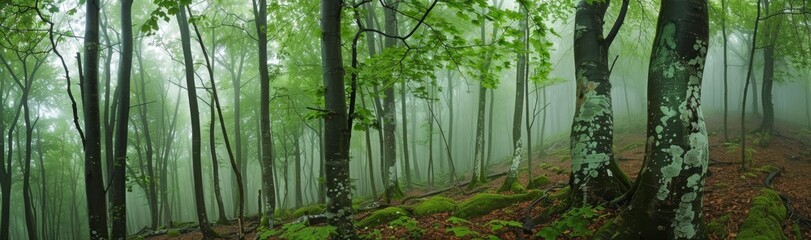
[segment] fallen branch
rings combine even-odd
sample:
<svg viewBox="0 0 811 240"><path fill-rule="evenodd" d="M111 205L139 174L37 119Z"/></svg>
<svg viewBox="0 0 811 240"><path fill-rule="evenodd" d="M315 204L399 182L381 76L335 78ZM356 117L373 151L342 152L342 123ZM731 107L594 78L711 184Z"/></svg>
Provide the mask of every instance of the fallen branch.
<svg viewBox="0 0 811 240"><path fill-rule="evenodd" d="M539 222L544 218L556 214L556 212L552 212L548 214L542 214L535 218L531 218L531 213L535 206L539 204L539 203L548 199L548 192L554 189L561 188L567 186L564 184L559 184L550 187L543 191L543 194L537 199L532 202L525 211L524 221L523 225L524 227L523 231L527 234L533 234L531 229L535 226L537 222ZM567 207L562 209L564 210L569 208Z"/></svg>
<svg viewBox="0 0 811 240"><path fill-rule="evenodd" d="M429 197L443 193L454 189L463 187L467 186L470 182L470 180L468 180L468 181L457 184L457 185L438 190L421 195L416 196L412 196L404 198L401 202L401 205L405 205L408 201L422 198ZM487 176L487 179L491 179L496 178L507 175L510 172L508 171L499 173L492 174ZM469 193L474 193L482 191L483 190L478 190L480 191L473 191Z"/></svg>

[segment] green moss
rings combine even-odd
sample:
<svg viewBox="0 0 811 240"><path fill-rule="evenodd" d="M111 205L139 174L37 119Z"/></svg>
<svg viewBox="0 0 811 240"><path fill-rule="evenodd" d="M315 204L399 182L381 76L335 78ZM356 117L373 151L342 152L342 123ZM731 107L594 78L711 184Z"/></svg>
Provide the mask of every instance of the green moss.
<svg viewBox="0 0 811 240"><path fill-rule="evenodd" d="M285 219L291 216L292 212L290 209L283 209L277 208L275 209L274 210L274 216L279 219Z"/></svg>
<svg viewBox="0 0 811 240"><path fill-rule="evenodd" d="M323 212L325 208L325 205L321 204L317 204L319 205L314 205L302 207L294 211L291 216L293 218L298 218L307 215L319 214Z"/></svg>
<svg viewBox="0 0 811 240"><path fill-rule="evenodd" d="M707 226L708 233L716 236L723 239L727 239L728 233L726 229L727 224L730 222L730 215L728 214L723 216L722 216L708 223Z"/></svg>
<svg viewBox="0 0 811 240"><path fill-rule="evenodd" d="M176 229L171 229L167 231L166 236L174 238L175 237L177 237L181 235L179 231Z"/></svg>
<svg viewBox="0 0 811 240"><path fill-rule="evenodd" d="M458 208L454 211L453 215L457 217L467 219L485 215L497 209L500 209L511 205L518 202L529 201L539 197L543 194L539 191L531 191L525 194L506 195L483 193L470 198L459 204Z"/></svg>
<svg viewBox="0 0 811 240"><path fill-rule="evenodd" d="M503 192L510 191L514 193L526 193L526 188L522 185L516 180L513 180L511 184L508 185L504 184L496 191L500 193Z"/></svg>
<svg viewBox="0 0 811 240"><path fill-rule="evenodd" d="M780 240L789 239L783 234L782 224L786 219L787 213L782 201L777 193L769 189L763 189L760 194L753 199L751 208L747 217L744 221L740 228L737 239L768 239Z"/></svg>
<svg viewBox="0 0 811 240"><path fill-rule="evenodd" d="M421 216L445 212L453 212L456 208L456 204L452 199L440 196L436 196L429 199L418 204L414 208L414 214L417 216Z"/></svg>
<svg viewBox="0 0 811 240"><path fill-rule="evenodd" d="M396 207L390 207L373 212L368 216L357 223L357 226L361 228L367 227L371 227L390 222L399 218L403 216L408 216L408 212L402 208Z"/></svg>
<svg viewBox="0 0 811 240"><path fill-rule="evenodd" d="M543 187L548 185L552 182L545 176L540 176L531 180L529 184L527 186L528 189L535 189Z"/></svg>

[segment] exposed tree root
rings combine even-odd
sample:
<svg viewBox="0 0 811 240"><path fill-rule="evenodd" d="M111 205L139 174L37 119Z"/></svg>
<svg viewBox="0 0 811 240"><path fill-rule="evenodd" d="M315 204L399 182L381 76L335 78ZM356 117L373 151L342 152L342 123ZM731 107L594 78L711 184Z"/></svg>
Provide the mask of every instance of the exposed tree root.
<svg viewBox="0 0 811 240"><path fill-rule="evenodd" d="M545 212L534 218L530 215L535 206L542 202L551 203L549 196L549 191L567 186L566 184L558 184L545 189L540 197L532 202L525 211L524 215L523 232L526 234L532 234L532 228L543 221L547 220L547 218L551 216L559 213L568 209L569 205L564 207L566 208L554 209L550 212Z"/></svg>
<svg viewBox="0 0 811 240"><path fill-rule="evenodd" d="M791 219L807 226L811 226L811 219L795 211L792 204L794 202L788 196L772 188L771 185L773 179L778 176L782 173L782 169L776 168L770 172L764 180L764 186L777 192L779 196L783 202L786 208L789 219Z"/></svg>

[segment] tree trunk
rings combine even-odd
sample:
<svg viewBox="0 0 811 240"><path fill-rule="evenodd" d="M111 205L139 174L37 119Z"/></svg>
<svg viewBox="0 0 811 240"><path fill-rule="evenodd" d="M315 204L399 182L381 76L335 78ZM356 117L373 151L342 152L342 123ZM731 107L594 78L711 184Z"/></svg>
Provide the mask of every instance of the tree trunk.
<svg viewBox="0 0 811 240"><path fill-rule="evenodd" d="M408 132L407 110L406 107L407 103L406 98L406 92L407 88L406 84L406 80L403 79L401 87L401 106L402 110L401 114L402 118L402 150L404 167L403 171L405 175L406 179L406 188L410 187L412 183L412 174L409 157Z"/></svg>
<svg viewBox="0 0 811 240"><path fill-rule="evenodd" d="M398 177L396 169L397 164L396 153L396 139L395 135L396 127L396 109L394 105L395 101L393 86L389 86L384 89L383 110L383 130L385 147L384 156L386 164L387 183L385 189L385 199L388 204L391 200L401 198L403 194L398 183ZM398 36L396 13L397 2L389 0L385 2L391 7L384 10L385 22L385 34L392 36ZM384 44L386 48L391 48L396 46L396 38L387 37Z"/></svg>
<svg viewBox="0 0 811 240"><path fill-rule="evenodd" d="M21 101L23 105L23 111L25 127L25 144L23 174L23 193L24 213L28 240L34 240L38 239L37 229L32 196L31 197L30 174L32 151L32 145L33 131L34 127L31 121L30 113L29 94L32 87L32 77L26 77L21 85L18 79L18 84L22 89L22 94ZM24 74L27 74L26 59L22 58ZM6 211L10 211L10 209L6 209Z"/></svg>
<svg viewBox="0 0 811 240"><path fill-rule="evenodd" d="M345 71L343 65L341 41L341 20L342 4L337 1L321 1L321 47L325 94L325 110L329 113L325 118L325 140L326 172L327 218L328 224L337 228L336 239L352 239L356 238L352 215L351 186L349 176L349 136L350 132L345 99L346 101L344 78Z"/></svg>
<svg viewBox="0 0 811 240"><path fill-rule="evenodd" d="M145 137L146 148L145 155L146 155L147 175L149 181L147 181L147 197L150 211L151 229L157 229L159 221L158 199L156 183L157 179L155 175L155 169L153 161L154 151L153 145L148 123L147 112L146 83L146 78L144 77L145 69L142 59L143 43L141 39L138 51L136 55L138 61L141 91L140 89L140 115L141 125L143 125L143 133ZM166 104L162 102L161 104Z"/></svg>
<svg viewBox="0 0 811 240"><path fill-rule="evenodd" d="M428 137L428 159L427 174L427 178L429 186L434 186L434 179L435 175L434 164L434 144L433 140L434 122L434 115L432 110L428 115L427 113L428 132L427 139ZM433 99L426 99L426 104L430 105L431 109L433 109L433 105L435 100ZM435 93L434 92L433 88L431 93Z"/></svg>
<svg viewBox="0 0 811 240"><path fill-rule="evenodd" d="M50 233L48 230L49 227L53 228L48 222L47 208L48 206L47 181L44 160L44 152L42 148L43 140L41 134L41 129L37 129L37 148L38 162L40 177L40 213L41 211L40 220L42 228L40 230L40 236L45 239L53 239L54 237L49 235ZM60 180L60 185L62 184Z"/></svg>
<svg viewBox="0 0 811 240"><path fill-rule="evenodd" d="M373 157L372 147L370 133L371 129L367 126L365 129L365 134L366 154L368 165L369 179L371 187L372 193L372 199L376 199L378 195L376 184L376 180L374 176ZM361 96L361 103L363 108L366 108L366 103L365 98Z"/></svg>
<svg viewBox="0 0 811 240"><path fill-rule="evenodd" d="M217 205L218 214L217 223L222 224L227 224L228 220L225 212L224 205L222 198L219 173L219 168L218 157L216 151L215 124L216 120L215 115L215 107L212 103L210 106L209 139L209 143L210 155L212 163L213 184L215 200ZM213 93L210 102L213 102Z"/></svg>
<svg viewBox="0 0 811 240"><path fill-rule="evenodd" d="M723 52L723 84L724 88L723 97L724 118L723 129L724 142L727 142L729 138L728 137L728 59L727 48L728 40L727 42L726 23L727 15L726 0L721 0L722 22L722 30Z"/></svg>
<svg viewBox="0 0 811 240"><path fill-rule="evenodd" d="M624 174L615 162L612 149L613 145L613 113L612 108L610 75L608 59L608 50L613 39L622 24L628 1L624 1L620 15L607 37L603 40L603 20L609 5L609 1L599 2L584 0L577 5L575 20L577 28L574 38L576 77L577 88L575 97L576 103L575 115L572 126L570 147L572 162L572 170L569 181L572 192L571 197L572 203L577 206L590 204L594 205L610 201L620 196L628 190L630 184Z"/></svg>
<svg viewBox="0 0 811 240"><path fill-rule="evenodd" d="M412 120L410 129L411 129L410 147L411 153L411 160L413 164L411 171L415 181L421 181L420 167L419 162L417 155L417 148L418 144L416 143L416 139L418 135L417 132L418 132L417 121ZM416 119L417 117L418 108L412 108L411 110L413 119ZM417 100L415 97L413 105L416 105Z"/></svg>
<svg viewBox="0 0 811 240"><path fill-rule="evenodd" d="M300 141L300 137L303 131L295 135L295 140L294 153L296 154L295 161L295 203L296 203L295 207L298 208L303 206L302 185L302 160L301 156L302 152L300 148L301 143Z"/></svg>
<svg viewBox="0 0 811 240"><path fill-rule="evenodd" d="M262 171L262 183L266 197L263 209L266 212L262 213L263 222L262 227L268 227L273 226L274 220L274 209L275 195L273 177L273 168L274 158L271 131L271 126L269 106L270 102L270 81L268 73L267 57L267 4L266 0L258 0L258 6L254 4L255 23L258 39L258 55L260 82L260 130L262 149L262 157L261 161Z"/></svg>
<svg viewBox="0 0 811 240"><path fill-rule="evenodd" d="M98 68L99 32L99 12L100 6L98 0L88 0L86 4L86 15L84 45L85 49L84 60L85 65L81 84L82 90L85 138L84 146L85 156L85 181L90 239L107 239L108 236L105 193L101 163L100 129L98 83Z"/></svg>
<svg viewBox="0 0 811 240"><path fill-rule="evenodd" d="M484 166L489 166L492 162L493 152L492 154L493 146L493 120L494 104L495 100L494 95L494 89L489 90L490 95L490 99L488 108L489 110L487 123L488 125L487 136L486 140L487 144L487 151L486 157L484 162Z"/></svg>
<svg viewBox="0 0 811 240"><path fill-rule="evenodd" d="M513 154L510 167L509 172L504 182L501 186L498 191L505 191L512 190L514 185L517 183L518 172L520 165L523 152L522 146L521 135L522 115L524 108L524 95L526 84L525 79L525 75L527 72L527 57L526 48L521 48L521 52L517 53L516 87L513 116L512 134ZM523 18L520 22L521 33L520 38L523 41L527 41L528 26L527 11L524 6L520 6L521 12Z"/></svg>
<svg viewBox="0 0 811 240"><path fill-rule="evenodd" d="M131 13L132 11L132 0L124 0L120 2L121 8L121 40L122 46L118 72L117 95L121 98L118 102L115 132L115 139L114 160L112 169L110 203L111 201L110 211L112 222L112 239L126 239L128 235L127 232L126 209L126 180L127 140L130 106L130 86L133 52L133 44L132 21Z"/></svg>
<svg viewBox="0 0 811 240"><path fill-rule="evenodd" d="M180 29L182 48L184 57L186 84L191 125L192 150L191 154L196 210L199 227L202 233L204 239L211 239L218 235L209 225L205 205L201 161L201 136L198 100L191 49L190 35L186 9L180 2L177 7L180 8L177 17L177 21Z"/></svg>
<svg viewBox="0 0 811 240"><path fill-rule="evenodd" d="M775 63L775 59L774 55L775 51L774 45L777 41L779 35L780 27L779 22L774 22L779 19L774 19L770 20L765 20L765 32L767 41L763 47L763 53L764 63L761 96L763 111L763 118L759 129L762 134L767 135L772 133L774 128L774 105L772 99L772 92L774 80ZM770 1L768 0L764 0L764 9L767 16L771 13L769 9ZM761 145L765 146L768 145L768 141L761 141Z"/></svg>
<svg viewBox="0 0 811 240"><path fill-rule="evenodd" d="M676 0L663 0L651 57L648 84L648 110L647 145L644 163L636 183L629 207L619 215L611 225L605 227L596 235L601 239L708 239L702 215L702 199L704 179L708 164L708 140L701 106L701 84L708 44L709 29L707 0L680 1Z"/></svg>

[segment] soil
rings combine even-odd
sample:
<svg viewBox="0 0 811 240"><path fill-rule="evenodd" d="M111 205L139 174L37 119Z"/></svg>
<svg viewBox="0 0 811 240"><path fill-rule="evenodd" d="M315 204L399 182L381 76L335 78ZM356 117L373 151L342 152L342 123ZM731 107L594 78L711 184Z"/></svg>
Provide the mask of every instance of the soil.
<svg viewBox="0 0 811 240"><path fill-rule="evenodd" d="M724 141L721 119L708 119L707 123L710 142L710 164L704 190L704 220L708 223L728 214L730 220L726 225L729 239L734 239L740 225L746 217L752 199L764 186L767 171L758 170L768 165L780 168L780 174L772 180L770 187L792 200L793 216L811 217L811 167L811 130L791 124L780 122L776 123L776 131L768 140L768 146L759 145L765 139L756 133L748 133L747 138L747 148L755 150L751 153L751 162L745 171L741 171L740 134L738 120L730 121L728 133L730 145ZM492 234L502 239L532 238L518 229L506 228L493 232L487 224L492 220L501 220L522 222L530 202L522 202L496 211L484 216L470 219L468 224L454 224L447 221L451 214L444 213L414 218L424 233L420 239L467 239L471 237L456 238L446 229L462 225L480 233L482 238ZM615 155L622 170L632 180L636 177L643 161L645 136L642 123L617 126L615 141ZM569 163L567 139L562 139L544 150L547 154L533 154L533 176L546 175L555 185L568 183ZM503 181L503 176L491 180L476 191L467 191L464 187L454 188L440 195L460 201L470 197L479 192L495 192ZM376 231L387 239L407 239L407 230L401 227L395 228L383 225L373 228L359 229L359 234L369 234ZM599 211L600 216L588 227L594 231L618 214L618 210L608 209ZM200 233L195 231L173 238L158 236L147 239L202 239ZM423 187L406 190L406 196L419 196L437 189ZM234 233L237 227L233 225L221 225L214 228L221 233ZM492 174L508 170L509 162L493 166L489 169ZM793 225L786 221L783 232L794 240ZM518 181L524 184L529 182L525 163ZM536 233L555 219L558 215L531 229ZM759 119L748 120L747 129L756 129ZM532 216L539 214L549 204L532 209ZM805 225L802 230L805 236L811 236L811 226ZM358 219L367 216L368 212L356 213ZM250 232L245 239L254 239L256 233ZM710 239L723 239L718 236L710 235ZM256 224L249 220L246 225ZM468 179L466 175L458 179Z"/></svg>

